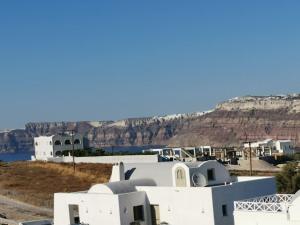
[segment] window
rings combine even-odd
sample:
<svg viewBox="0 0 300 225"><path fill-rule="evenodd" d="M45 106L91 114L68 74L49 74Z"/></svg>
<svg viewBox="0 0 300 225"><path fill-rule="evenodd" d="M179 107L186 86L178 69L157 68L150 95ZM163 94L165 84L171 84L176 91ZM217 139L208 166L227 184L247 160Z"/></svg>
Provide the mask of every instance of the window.
<svg viewBox="0 0 300 225"><path fill-rule="evenodd" d="M77 205L69 205L69 213L70 213L69 217L70 219L70 223L68 224L80 224L79 210L79 206Z"/></svg>
<svg viewBox="0 0 300 225"><path fill-rule="evenodd" d="M52 145L52 141L50 141L49 144Z"/></svg>
<svg viewBox="0 0 300 225"><path fill-rule="evenodd" d="M179 167L179 169L178 167L175 171L176 185L178 187L186 187L187 185L186 180L186 176L184 168Z"/></svg>
<svg viewBox="0 0 300 225"><path fill-rule="evenodd" d="M80 144L80 140L79 139L75 139L74 144Z"/></svg>
<svg viewBox="0 0 300 225"><path fill-rule="evenodd" d="M214 169L208 169L207 172L207 177L208 181L214 181L215 179L215 173Z"/></svg>
<svg viewBox="0 0 300 225"><path fill-rule="evenodd" d="M174 150L174 154L178 156L180 156L180 151L178 150Z"/></svg>
<svg viewBox="0 0 300 225"><path fill-rule="evenodd" d="M183 179L183 171L180 169L178 169L177 172L177 179Z"/></svg>
<svg viewBox="0 0 300 225"><path fill-rule="evenodd" d="M223 206L222 204L222 212L223 216L228 216L227 207L228 206L224 204Z"/></svg>
<svg viewBox="0 0 300 225"><path fill-rule="evenodd" d="M133 209L134 217L134 221L144 221L144 209L143 205L138 205L140 206L134 206Z"/></svg>
<svg viewBox="0 0 300 225"><path fill-rule="evenodd" d="M67 139L66 141L65 139L65 145L71 145L71 141Z"/></svg>
<svg viewBox="0 0 300 225"><path fill-rule="evenodd" d="M35 145L38 146L38 142L36 142Z"/></svg>
<svg viewBox="0 0 300 225"><path fill-rule="evenodd" d="M61 145L61 141L57 140L56 140L54 144L57 146L57 145Z"/></svg>

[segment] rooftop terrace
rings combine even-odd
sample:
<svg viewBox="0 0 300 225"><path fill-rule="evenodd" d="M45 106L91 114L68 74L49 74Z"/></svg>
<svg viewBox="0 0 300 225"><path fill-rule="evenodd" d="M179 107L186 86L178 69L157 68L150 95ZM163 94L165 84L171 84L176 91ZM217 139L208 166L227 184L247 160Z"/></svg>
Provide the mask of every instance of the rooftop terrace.
<svg viewBox="0 0 300 225"><path fill-rule="evenodd" d="M271 195L254 198L244 200L240 201L235 201L234 204L234 210L237 211L259 212L269 212L273 213L280 212L286 212L287 208L292 201L294 195L290 194L278 194L274 195Z"/></svg>

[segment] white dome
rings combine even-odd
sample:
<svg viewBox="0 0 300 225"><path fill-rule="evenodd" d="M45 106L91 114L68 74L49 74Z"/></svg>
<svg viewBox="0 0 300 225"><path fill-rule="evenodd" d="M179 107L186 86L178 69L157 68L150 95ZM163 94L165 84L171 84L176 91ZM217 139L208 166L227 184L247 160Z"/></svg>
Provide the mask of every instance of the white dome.
<svg viewBox="0 0 300 225"><path fill-rule="evenodd" d="M98 184L94 185L89 189L88 193L93 193L112 194L119 194L124 193L135 192L136 190L135 186L156 186L156 183L151 179L138 179L136 180L129 180L114 182L112 182L104 184Z"/></svg>

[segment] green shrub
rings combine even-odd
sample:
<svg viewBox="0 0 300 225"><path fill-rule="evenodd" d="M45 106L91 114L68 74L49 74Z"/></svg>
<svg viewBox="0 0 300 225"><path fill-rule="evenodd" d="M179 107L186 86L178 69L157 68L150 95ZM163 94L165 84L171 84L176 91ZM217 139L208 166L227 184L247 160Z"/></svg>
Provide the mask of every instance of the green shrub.
<svg viewBox="0 0 300 225"><path fill-rule="evenodd" d="M300 174L298 168L298 163L294 162L293 162L285 165L280 173L276 175L277 188L279 193L293 193L297 192L300 188Z"/></svg>

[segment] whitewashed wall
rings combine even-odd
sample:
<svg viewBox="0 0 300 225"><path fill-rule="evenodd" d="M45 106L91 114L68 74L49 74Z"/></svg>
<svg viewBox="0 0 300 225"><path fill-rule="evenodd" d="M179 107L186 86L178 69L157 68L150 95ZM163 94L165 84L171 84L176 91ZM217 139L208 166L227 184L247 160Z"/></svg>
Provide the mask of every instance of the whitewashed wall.
<svg viewBox="0 0 300 225"><path fill-rule="evenodd" d="M118 155L114 156L104 156L84 157L75 157L75 162L78 163L112 163L110 164L122 162L125 163L154 163L158 162L158 155ZM48 158L47 161L58 162L69 163L73 161L73 158L69 156L65 157L62 157Z"/></svg>
<svg viewBox="0 0 300 225"><path fill-rule="evenodd" d="M159 205L161 221L165 221L172 225L192 225L196 224L207 225L234 225L233 208L233 203L234 201L257 196L274 194L276 190L275 187L275 180L271 177L267 178L253 177L253 179L249 181L238 182L227 185L208 187L189 187L185 188L179 187L137 187L137 190L146 192L150 204ZM228 215L223 217L222 210L222 206L223 204L227 206Z"/></svg>

